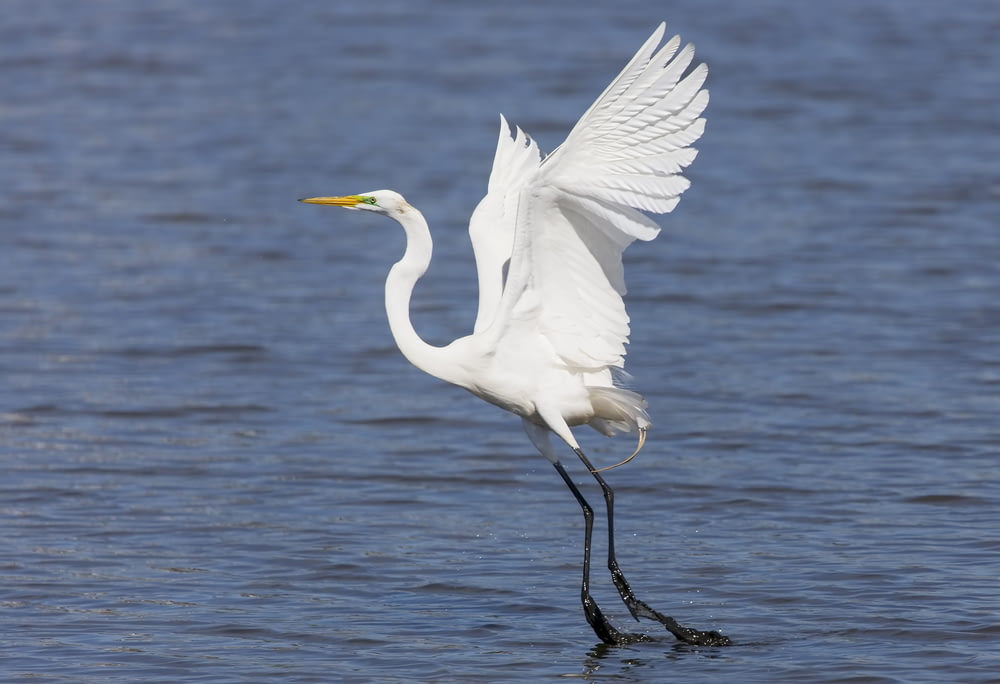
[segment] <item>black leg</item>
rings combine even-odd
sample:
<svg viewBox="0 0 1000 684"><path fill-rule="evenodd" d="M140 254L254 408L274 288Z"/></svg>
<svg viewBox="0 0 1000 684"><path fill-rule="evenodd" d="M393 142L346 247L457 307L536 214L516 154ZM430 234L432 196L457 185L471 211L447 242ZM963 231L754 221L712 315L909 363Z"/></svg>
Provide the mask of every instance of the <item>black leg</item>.
<svg viewBox="0 0 1000 684"><path fill-rule="evenodd" d="M555 462L554 466L574 495L583 510L585 521L585 530L583 572L583 576L581 588L581 597L586 619L598 637L607 644L618 644L626 640L621 633L609 624L596 602L590 594L589 588L590 560L594 514L592 508L584 498L560 462Z"/></svg>
<svg viewBox="0 0 1000 684"><path fill-rule="evenodd" d="M643 617L659 622L678 639L689 644L719 646L731 644L730 638L715 631L702 631L680 625L675 619L660 613L635 596L619 566L615 555L613 510L615 493L581 450L575 449L576 454L591 473L601 487L606 504L608 531L608 566L614 583L625 605L636 620ZM590 535L593 513L590 509L586 539L585 558L585 587L587 586L590 545ZM589 507L560 465L556 467L577 498L585 508L585 517Z"/></svg>

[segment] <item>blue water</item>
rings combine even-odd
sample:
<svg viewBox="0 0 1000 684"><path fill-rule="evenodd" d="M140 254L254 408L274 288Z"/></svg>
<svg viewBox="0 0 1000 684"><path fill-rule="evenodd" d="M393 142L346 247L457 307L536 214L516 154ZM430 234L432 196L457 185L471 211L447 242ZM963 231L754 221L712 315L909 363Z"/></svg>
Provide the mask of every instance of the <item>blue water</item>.
<svg viewBox="0 0 1000 684"><path fill-rule="evenodd" d="M0 666L5 681L190 682L548 681L563 677L634 682L1000 682L1000 135L1000 14L992 0L847 2L556 2L206 3L122 2L5 2L0 41ZM731 635L730 648L686 648L647 625L655 640L618 649L598 644L577 603L583 523L575 502L511 417L411 368L394 348L382 313L381 279L403 248L401 232L386 220L297 204L296 197L395 188L424 210L436 232L436 262L414 298L416 328L436 344L469 332L476 287L465 222L484 191L501 111L551 149L661 19L691 42L711 68L709 122L685 197L655 243L636 245L626 259L634 333L628 365L650 403L655 426L641 458L607 475L618 493L618 556L638 596L686 624ZM595 595L616 624L635 630L601 567L595 569ZM598 463L618 461L633 444L579 432ZM600 502L587 474L574 465L576 479Z"/></svg>

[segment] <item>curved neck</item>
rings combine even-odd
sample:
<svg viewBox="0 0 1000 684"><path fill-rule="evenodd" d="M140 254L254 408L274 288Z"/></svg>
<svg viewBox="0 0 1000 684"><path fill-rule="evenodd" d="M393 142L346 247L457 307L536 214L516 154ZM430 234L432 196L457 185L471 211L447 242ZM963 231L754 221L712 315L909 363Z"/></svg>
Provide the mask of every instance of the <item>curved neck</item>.
<svg viewBox="0 0 1000 684"><path fill-rule="evenodd" d="M385 306L390 329L398 348L413 365L431 375L453 383L456 368L447 358L446 348L431 345L423 341L416 332L410 319L410 302L415 283L427 272L432 256L433 244L427 223L422 214L411 206L406 206L404 210L391 214L404 228L407 240L404 256L390 270L385 285Z"/></svg>

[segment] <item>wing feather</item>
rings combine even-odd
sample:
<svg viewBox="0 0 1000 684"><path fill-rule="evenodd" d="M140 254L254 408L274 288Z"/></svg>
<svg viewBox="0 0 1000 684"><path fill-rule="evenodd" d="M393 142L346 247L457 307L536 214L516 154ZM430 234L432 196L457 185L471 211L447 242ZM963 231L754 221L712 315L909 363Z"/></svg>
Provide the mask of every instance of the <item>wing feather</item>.
<svg viewBox="0 0 1000 684"><path fill-rule="evenodd" d="M517 194L514 190L520 186L537 171L541 161L541 154L536 143L519 128L514 128L513 135L505 118L501 115L498 142L486 195L481 201L471 217L469 230L476 260L479 292L478 312L473 332L481 332L493 322L502 293L506 266L512 252L517 210Z"/></svg>
<svg viewBox="0 0 1000 684"><path fill-rule="evenodd" d="M695 51L690 44L681 48L677 35L661 45L666 25L661 24L569 133L564 143L543 161L534 142L519 128L511 132L504 119L487 193L469 225L480 273L480 307L475 332L486 334L495 346L507 339L526 339L515 332L539 332L566 365L587 372L622 366L629 333L629 321L622 297L626 292L621 255L632 241L654 239L660 227L642 212L667 213L673 209L690 182L680 174L695 159L696 151L690 146L702 135L708 92L702 89L708 70L703 64L691 69Z"/></svg>

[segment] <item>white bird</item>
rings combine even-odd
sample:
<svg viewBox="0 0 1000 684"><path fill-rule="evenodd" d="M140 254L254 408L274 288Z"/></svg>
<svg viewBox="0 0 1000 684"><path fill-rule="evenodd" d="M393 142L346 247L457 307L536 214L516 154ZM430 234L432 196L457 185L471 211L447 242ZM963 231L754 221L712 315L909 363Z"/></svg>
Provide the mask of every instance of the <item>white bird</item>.
<svg viewBox="0 0 1000 684"><path fill-rule="evenodd" d="M678 638L689 643L721 645L730 641L719 633L685 628L636 599L616 562L613 535L613 491L582 451L570 427L587 424L607 436L620 432L638 433L641 450L650 420L643 396L620 386L630 323L622 298L626 292L621 255L630 242L655 239L660 227L642 212L670 213L690 183L681 173L697 155L691 145L703 134L708 92L702 88L708 71L704 63L689 70L695 51L690 44L681 49L678 35L661 45L666 25L662 23L570 132L564 143L544 159L534 141L518 128L511 132L504 117L486 195L473 213L469 226L478 271L479 303L473 333L440 348L422 341L408 317L412 291L432 260L432 239L424 216L395 191L379 190L358 195L307 198L300 201L374 212L399 221L407 237L405 255L390 269L385 286L385 304L391 332L402 354L418 368L517 415L534 445L555 467L583 509L585 520L584 566L581 593L586 619L602 641L613 644L647 638L619 631L604 616L588 590L593 511L563 467L549 437L553 432L573 450L600 485L606 502L609 533L608 564L615 586L634 618L656 619Z"/></svg>

